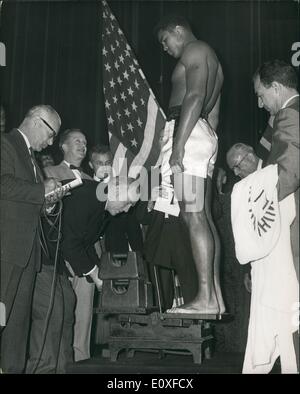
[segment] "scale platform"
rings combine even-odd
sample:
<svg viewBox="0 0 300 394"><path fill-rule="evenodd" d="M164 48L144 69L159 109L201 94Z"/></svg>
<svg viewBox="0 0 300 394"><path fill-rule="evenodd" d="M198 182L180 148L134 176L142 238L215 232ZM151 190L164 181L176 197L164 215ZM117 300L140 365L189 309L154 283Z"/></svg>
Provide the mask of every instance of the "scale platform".
<svg viewBox="0 0 300 394"><path fill-rule="evenodd" d="M102 315L107 323L107 329L105 341L108 345L108 350L104 350L103 357L109 357L112 362L117 361L118 355L121 350L126 350L128 357L133 357L135 350L156 350L163 354L178 352L177 354L192 354L194 363L198 364L202 363L203 358L210 358L212 349L213 333L211 322L223 319L224 315L214 314L197 314L165 313L153 312L148 314L128 313L115 313L111 311Z"/></svg>

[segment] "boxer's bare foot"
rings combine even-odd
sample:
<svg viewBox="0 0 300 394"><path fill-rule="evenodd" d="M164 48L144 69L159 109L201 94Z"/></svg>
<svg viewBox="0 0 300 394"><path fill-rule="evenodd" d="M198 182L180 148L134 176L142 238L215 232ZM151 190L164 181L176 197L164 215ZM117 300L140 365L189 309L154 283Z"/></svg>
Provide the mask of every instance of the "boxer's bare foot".
<svg viewBox="0 0 300 394"><path fill-rule="evenodd" d="M166 311L167 313L196 314L219 314L220 310L218 304L214 302L210 304L197 301L193 301L193 302L186 304L182 305L179 307L174 307Z"/></svg>

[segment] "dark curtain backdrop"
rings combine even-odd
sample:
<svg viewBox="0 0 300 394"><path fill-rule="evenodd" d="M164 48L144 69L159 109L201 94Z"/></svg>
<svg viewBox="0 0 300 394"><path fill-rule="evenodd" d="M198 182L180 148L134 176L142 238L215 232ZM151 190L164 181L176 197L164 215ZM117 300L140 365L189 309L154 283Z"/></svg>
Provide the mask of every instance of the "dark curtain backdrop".
<svg viewBox="0 0 300 394"><path fill-rule="evenodd" d="M267 114L258 110L253 90L251 78L260 62L273 58L279 58L290 62L292 42L299 41L299 4L295 1L233 1L229 0L215 1L107 1L134 50L145 74L162 107L166 112L170 90L170 76L176 61L162 52L152 32L154 26L161 16L170 12L182 14L190 20L197 37L207 42L216 50L224 69L225 79L220 124L218 132L220 143L220 161L226 151L234 142L242 141L256 146L267 119ZM7 128L18 125L27 110L33 105L40 103L50 103L62 117L62 129L69 127L78 127L87 133L89 144L107 141L106 124L102 92L101 37L101 1L89 1L10 1L3 4L1 27L1 41L5 43L7 51L6 67L1 67L1 81L2 101L6 108L8 117Z"/></svg>
<svg viewBox="0 0 300 394"><path fill-rule="evenodd" d="M161 16L170 12L182 14L189 18L197 36L211 45L216 50L223 67L225 77L219 131L220 148L219 161L222 166L224 154L233 143L240 141L256 145L267 120L267 114L258 108L252 85L252 75L261 62L275 57L290 62L292 54L291 49L293 42L299 41L299 4L294 1L129 1L109 1L110 6L134 51L149 82L163 109L167 111L170 88L170 76L176 61L163 53L151 31ZM101 26L101 1L10 2L3 5L1 26L2 34L1 41L5 43L7 50L7 67L0 67L2 100L8 115L8 129L19 124L27 110L33 105L41 103L50 103L62 116L62 130L69 127L78 127L85 131L90 145L108 141L102 91ZM230 322L218 322L215 326L216 349L220 351L244 351L246 344L249 309L249 295L245 290L243 283L244 269L236 262L230 223L230 195L226 194L215 201L214 214L223 242L221 273L222 290L227 310L233 317ZM53 150L56 160L60 159L55 145Z"/></svg>

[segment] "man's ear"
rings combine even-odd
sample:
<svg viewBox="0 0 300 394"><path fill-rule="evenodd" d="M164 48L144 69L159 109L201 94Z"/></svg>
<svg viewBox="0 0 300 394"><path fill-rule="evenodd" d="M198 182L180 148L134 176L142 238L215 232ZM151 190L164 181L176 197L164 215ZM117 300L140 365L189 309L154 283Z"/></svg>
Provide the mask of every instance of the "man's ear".
<svg viewBox="0 0 300 394"><path fill-rule="evenodd" d="M67 151L66 147L67 149L67 147L65 143L64 142L61 146L61 149L64 155Z"/></svg>
<svg viewBox="0 0 300 394"><path fill-rule="evenodd" d="M276 93L279 93L282 89L283 85L276 81L273 81L271 84L271 85L275 90Z"/></svg>
<svg viewBox="0 0 300 394"><path fill-rule="evenodd" d="M182 37L183 35L183 27L179 25L176 25L174 30L176 33L178 37Z"/></svg>

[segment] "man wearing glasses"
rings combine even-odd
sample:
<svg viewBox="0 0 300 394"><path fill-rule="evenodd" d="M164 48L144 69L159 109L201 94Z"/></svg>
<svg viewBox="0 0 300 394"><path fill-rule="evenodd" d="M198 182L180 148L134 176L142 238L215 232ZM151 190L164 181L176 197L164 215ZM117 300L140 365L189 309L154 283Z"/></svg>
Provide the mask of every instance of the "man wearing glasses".
<svg viewBox="0 0 300 394"><path fill-rule="evenodd" d="M227 164L236 175L242 179L248 180L249 184L240 185L238 189L234 188L232 200L232 224L235 235L236 252L240 257L241 239L236 236L237 231L240 232L237 211L245 211L243 226L246 227L248 214L252 211L253 229L261 228L263 234L270 232L275 240L275 245L270 241L267 251L260 252L261 258L250 260L253 280L250 279L250 271L245 274L244 283L247 289L251 293L251 305L247 345L243 369L243 373L268 373L272 368L277 357L280 356L282 373L297 372L297 330L294 326L290 327L288 323L292 321L293 317L292 307L294 303L289 300L297 300L298 283L295 271L293 267L292 251L290 243L290 225L295 219L295 214L292 207L294 201L289 196L280 202L279 208L280 212L280 231L279 236L275 236L274 223L278 222L278 218L269 189L268 184L273 182L271 175L263 175L264 179L257 190L255 179L259 176L262 165L262 161L255 153L252 147L238 142L227 152ZM263 204L260 208L254 209L250 202L251 195L255 195L254 203L259 204L259 200L263 200ZM275 345L271 347L274 335L279 336ZM261 250L261 240L255 244L257 251ZM268 211L268 198L272 205L272 210ZM259 220L259 214L263 215L263 219ZM246 264L241 260L239 256L240 264ZM252 239L250 232L247 239ZM272 167L268 165L263 171ZM247 240L246 245L251 249ZM243 198L243 191L247 193ZM248 263L244 267L250 268ZM250 181L250 176L255 177ZM270 353L268 349L273 349ZM276 182L274 186L276 191Z"/></svg>
<svg viewBox="0 0 300 394"><path fill-rule="evenodd" d="M248 175L261 168L262 164L262 160L255 154L254 150L251 146L241 143L237 143L231 147L227 153L226 158L229 168L233 171L235 175L242 179L248 176Z"/></svg>
<svg viewBox="0 0 300 394"><path fill-rule="evenodd" d="M263 64L258 68L253 78L254 88L258 101L258 107L267 110L270 114L274 116L273 130L270 154L264 164L265 165L278 163L278 185L277 185L279 201L281 201L291 193L295 193L296 211L296 217L291 227L291 238L294 262L298 280L299 278L299 173L299 93L297 89L298 83L298 77L296 71L291 65L279 60L274 60Z"/></svg>
<svg viewBox="0 0 300 394"><path fill-rule="evenodd" d="M40 269L40 244L39 240L40 230L39 222L41 213L45 203L45 195L60 186L59 182L52 178L44 180L41 171L36 162L33 151L40 151L52 143L60 128L61 122L59 115L50 105L39 105L30 109L19 127L1 136L1 302L3 307L1 311L1 322L3 326L1 338L1 368L4 373L22 373L25 366L25 360L31 312L32 295L37 271Z"/></svg>

